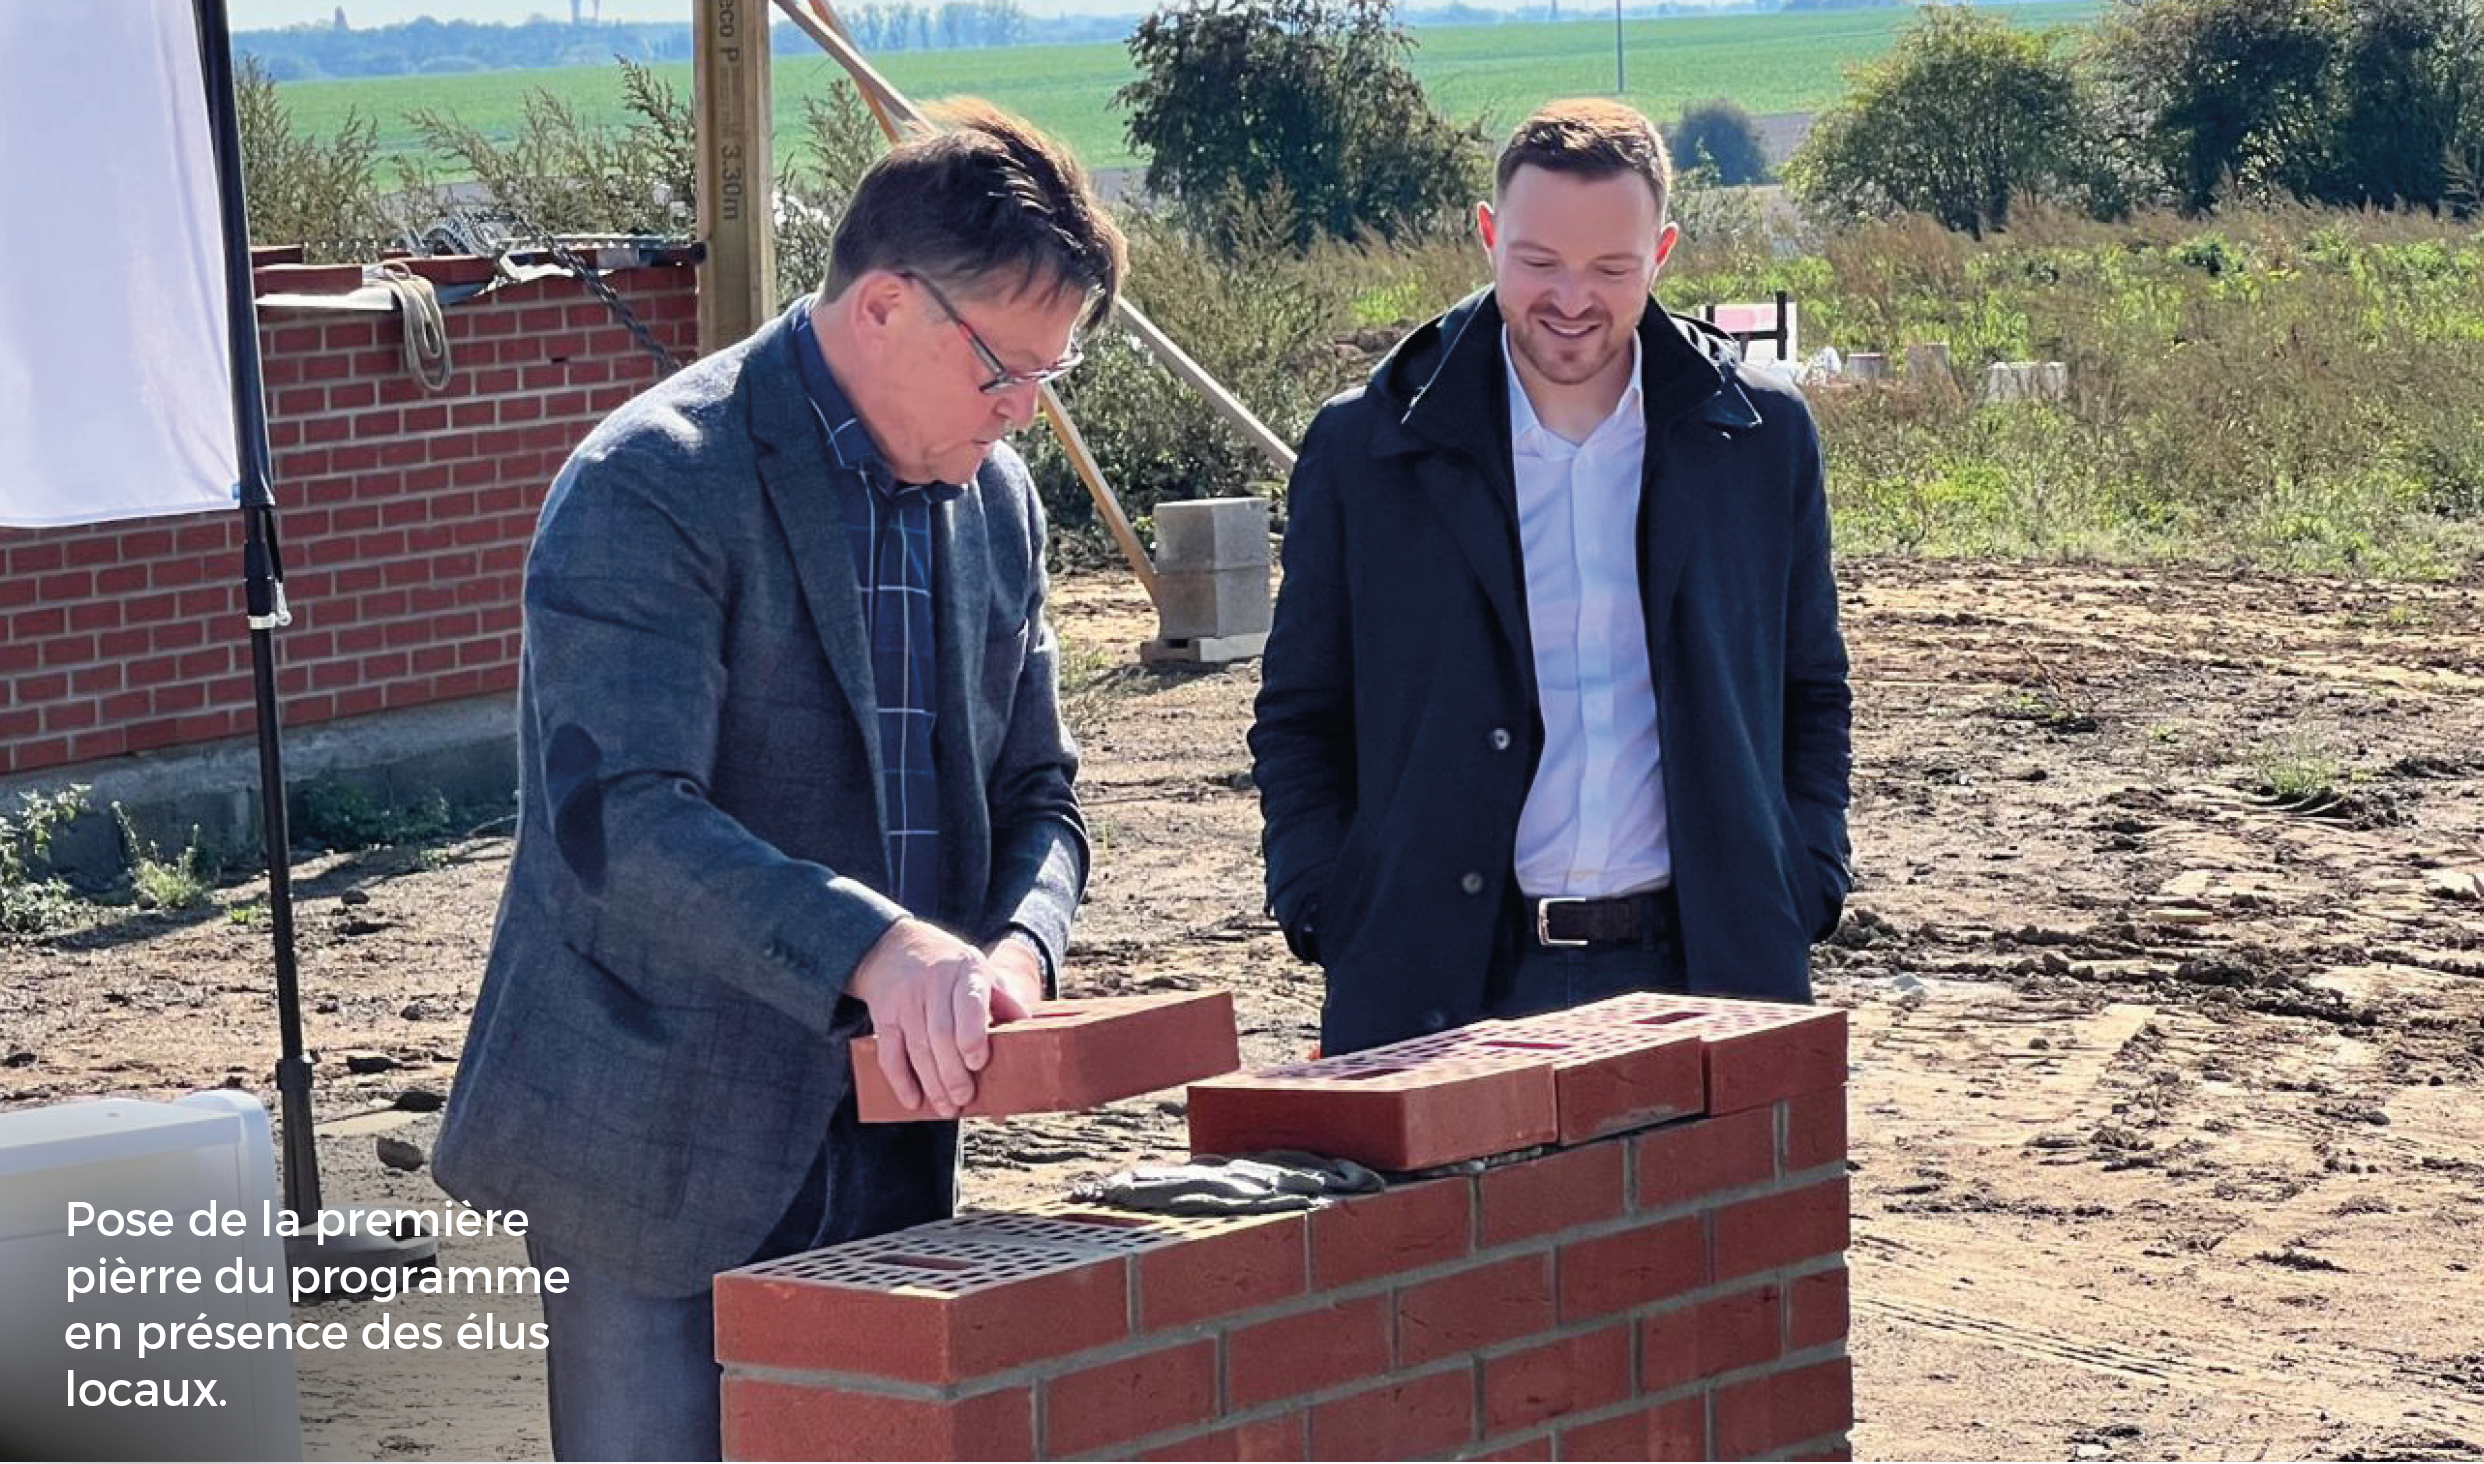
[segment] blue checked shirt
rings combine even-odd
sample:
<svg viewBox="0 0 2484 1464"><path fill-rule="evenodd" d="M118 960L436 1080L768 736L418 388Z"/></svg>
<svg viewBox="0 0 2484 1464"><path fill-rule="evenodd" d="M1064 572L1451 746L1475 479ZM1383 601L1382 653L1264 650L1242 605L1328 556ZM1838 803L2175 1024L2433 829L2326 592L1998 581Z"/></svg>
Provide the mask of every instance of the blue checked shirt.
<svg viewBox="0 0 2484 1464"><path fill-rule="evenodd" d="M932 919L939 897L940 843L938 785L933 753L936 698L935 618L932 591L931 505L962 494L959 484L899 484L823 360L807 309L794 316L795 346L808 392L838 469L831 486L850 541L872 660L887 825L884 848L892 885L884 893L919 918Z"/></svg>

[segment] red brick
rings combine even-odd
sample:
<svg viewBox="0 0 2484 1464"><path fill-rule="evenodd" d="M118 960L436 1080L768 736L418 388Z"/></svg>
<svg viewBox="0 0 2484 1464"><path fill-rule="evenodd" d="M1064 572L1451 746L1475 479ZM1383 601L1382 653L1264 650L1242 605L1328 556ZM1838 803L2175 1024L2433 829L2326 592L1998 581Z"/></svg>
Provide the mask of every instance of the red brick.
<svg viewBox="0 0 2484 1464"><path fill-rule="evenodd" d="M280 293L328 295L350 293L360 288L363 277L361 264L321 264L292 263L263 265L253 270L254 297ZM319 348L317 327L289 327L276 333L276 347L270 354L293 355Z"/></svg>
<svg viewBox="0 0 2484 1464"><path fill-rule="evenodd" d="M1550 1461L1553 1457L1551 1435L1545 1434L1502 1447L1464 1456L1470 1459L1482 1461Z"/></svg>
<svg viewBox="0 0 2484 1464"><path fill-rule="evenodd" d="M1306 1225L1301 1213L1233 1220L1232 1228L1141 1254L1138 1259L1138 1329L1153 1332L1303 1296L1308 1284Z"/></svg>
<svg viewBox="0 0 2484 1464"><path fill-rule="evenodd" d="M1480 1246L1485 1249L1553 1232L1571 1230L1620 1217L1626 1208L1625 1151L1620 1143L1600 1143L1490 1169L1478 1179Z"/></svg>
<svg viewBox="0 0 2484 1464"><path fill-rule="evenodd" d="M1226 1338L1227 1408L1236 1411L1386 1373L1390 1363L1390 1298L1374 1295L1301 1312L1232 1331Z"/></svg>
<svg viewBox="0 0 2484 1464"><path fill-rule="evenodd" d="M1043 1456L1057 1458L1088 1452L1135 1438L1206 1422L1216 1417L1218 1384L1215 1339L1205 1339L1096 1365L1048 1379L1043 1386Z"/></svg>
<svg viewBox="0 0 2484 1464"><path fill-rule="evenodd" d="M1843 1357L1766 1375L1717 1389L1714 1396L1716 1447L1720 1458L1745 1459L1849 1431L1853 1422L1851 1361Z"/></svg>
<svg viewBox="0 0 2484 1464"><path fill-rule="evenodd" d="M1398 1344L1400 1365L1415 1365L1522 1338L1551 1328L1554 1320L1552 1256L1536 1252L1478 1266L1403 1288L1398 1292Z"/></svg>
<svg viewBox="0 0 2484 1464"><path fill-rule="evenodd" d="M1707 1445L1707 1398L1695 1395L1611 1419L1563 1428L1557 1437L1560 1456L1566 1460L1645 1461L1690 1461L1749 1456L1710 1454Z"/></svg>
<svg viewBox="0 0 2484 1464"><path fill-rule="evenodd" d="M1841 1256L1850 1242L1848 1183L1842 1175L1836 1179L1719 1208L1711 1218L1714 1276L1722 1280L1809 1260Z"/></svg>
<svg viewBox="0 0 2484 1464"><path fill-rule="evenodd" d="M1506 1031L1478 1042L1484 1048L1540 1045L1554 1065L1562 1144L1571 1145L1700 1113L1705 1106L1704 1052L1695 1032L1615 1026L1573 1020L1567 1011L1507 1024Z"/></svg>
<svg viewBox="0 0 2484 1464"><path fill-rule="evenodd" d="M1595 1411L1629 1398L1633 1392L1630 1328L1625 1325L1615 1325L1484 1361L1482 1376L1482 1432L1488 1438L1568 1415Z"/></svg>
<svg viewBox="0 0 2484 1464"><path fill-rule="evenodd" d="M1770 1109L1760 1109L1674 1125L1632 1138L1635 1205L1642 1210L1662 1210L1698 1201L1723 1191L1767 1181L1775 1176L1775 1112Z"/></svg>
<svg viewBox="0 0 2484 1464"><path fill-rule="evenodd" d="M1632 993L1572 1010L1572 1018L1614 1025L1666 1028L1696 1032L1702 1040L1706 1070L1706 1111L1714 1116L1761 1106L1795 1095L1844 1085L1846 1078L1846 1017L1842 1011L1792 1004L1653 993Z"/></svg>
<svg viewBox="0 0 2484 1464"><path fill-rule="evenodd" d="M1316 1406L1311 1415L1310 1458L1324 1460L1384 1460L1442 1458L1458 1452L1475 1437L1472 1368L1463 1364L1406 1379L1397 1380Z"/></svg>
<svg viewBox="0 0 2484 1464"><path fill-rule="evenodd" d="M1795 1278L1790 1284L1785 1346L1791 1352L1835 1342L1848 1336L1850 1329L1850 1305L1848 1271L1842 1266Z"/></svg>
<svg viewBox="0 0 2484 1464"><path fill-rule="evenodd" d="M1034 1458L1031 1390L1025 1387L1002 1389L939 1402L827 1387L728 1376L723 1385L724 1457L739 1460L853 1459L858 1460L1010 1460Z"/></svg>
<svg viewBox="0 0 2484 1464"><path fill-rule="evenodd" d="M1652 1395L1731 1371L1774 1361L1780 1354L1780 1320L1785 1302L1782 1287L1769 1284L1644 1316L1640 1324L1640 1389Z"/></svg>
<svg viewBox="0 0 2484 1464"><path fill-rule="evenodd" d="M1570 1242L1559 1249L1559 1315L1564 1324L1673 1298L1707 1284L1710 1275L1703 1217L1690 1216L1644 1225L1610 1235Z"/></svg>
<svg viewBox="0 0 2484 1464"><path fill-rule="evenodd" d="M1463 1258L1471 1252L1473 1181L1459 1178L1390 1186L1380 1194L1351 1197L1311 1214L1309 1225L1313 1287L1331 1290L1382 1275L1400 1273Z"/></svg>
<svg viewBox="0 0 2484 1464"><path fill-rule="evenodd" d="M1843 1086L1795 1096L1780 1104L1784 1115L1781 1171L1788 1174L1844 1162L1848 1153L1847 1094Z"/></svg>
<svg viewBox="0 0 2484 1464"><path fill-rule="evenodd" d="M1558 1134L1554 1069L1536 1054L1478 1053L1465 1046L1472 1034L1455 1032L1346 1055L1275 1067L1192 1085L1188 1114L1193 1153L1229 1154L1292 1148L1343 1157L1385 1170L1418 1169L1553 1143Z"/></svg>
<svg viewBox="0 0 2484 1464"><path fill-rule="evenodd" d="M1294 1412L1186 1437L1134 1457L1143 1460L1190 1461L1298 1461L1307 1458L1308 1414Z"/></svg>
<svg viewBox="0 0 2484 1464"><path fill-rule="evenodd" d="M1215 991L1158 996L1059 1001L1040 1006L1026 1019L992 1029L990 1062L976 1077L976 1097L961 1111L969 1117L1080 1110L1233 1069L1240 1061L1230 992ZM858 1115L867 1123L933 1118L929 1106L908 1110L898 1103L881 1068L876 1038L864 1037L852 1043Z"/></svg>
<svg viewBox="0 0 2484 1464"><path fill-rule="evenodd" d="M718 1359L727 1364L840 1371L924 1383L963 1382L1007 1367L1117 1341L1129 1335L1127 1255L1019 1244L953 1224L899 1232L719 1275L714 1288Z"/></svg>

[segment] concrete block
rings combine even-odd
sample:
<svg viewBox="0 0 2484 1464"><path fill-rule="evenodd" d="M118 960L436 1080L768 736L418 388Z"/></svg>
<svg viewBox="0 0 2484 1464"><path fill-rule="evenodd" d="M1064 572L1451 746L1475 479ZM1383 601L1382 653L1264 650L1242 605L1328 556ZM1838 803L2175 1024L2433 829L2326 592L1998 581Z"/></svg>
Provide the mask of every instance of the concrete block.
<svg viewBox="0 0 2484 1464"><path fill-rule="evenodd" d="M1989 402L2014 401L2060 402L2067 399L2069 386L2066 362L1994 362L1987 366L1984 381L1984 399Z"/></svg>
<svg viewBox="0 0 2484 1464"><path fill-rule="evenodd" d="M1159 574L1156 598L1160 638L1169 641L1266 633L1272 625L1272 601L1268 563L1264 560L1254 564L1214 569L1166 571Z"/></svg>
<svg viewBox="0 0 2484 1464"><path fill-rule="evenodd" d="M975 1096L962 1115L984 1117L1037 1112L1076 1111L1233 1070L1240 1062L1231 993L1215 991L1154 996L1059 1001L1038 1006L1028 1018L992 1029L990 1062L977 1077ZM908 1110L899 1105L879 1065L877 1038L863 1036L852 1043L858 1113L864 1123L919 1120L935 1116L929 1106Z"/></svg>
<svg viewBox="0 0 2484 1464"><path fill-rule="evenodd" d="M1266 631L1238 636L1202 637L1179 640L1158 639L1144 643L1139 647L1142 663L1152 665L1210 666L1251 659L1263 654L1268 637Z"/></svg>
<svg viewBox="0 0 2484 1464"><path fill-rule="evenodd" d="M1223 570L1269 563L1269 501L1262 496L1161 502L1153 511L1157 547L1152 561L1159 573L1195 570Z"/></svg>

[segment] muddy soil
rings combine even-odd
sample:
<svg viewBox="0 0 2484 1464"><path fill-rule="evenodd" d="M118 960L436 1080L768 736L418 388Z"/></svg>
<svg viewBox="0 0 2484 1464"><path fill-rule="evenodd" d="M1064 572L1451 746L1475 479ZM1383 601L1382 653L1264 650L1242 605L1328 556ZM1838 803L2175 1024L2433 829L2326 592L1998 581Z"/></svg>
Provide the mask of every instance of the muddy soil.
<svg viewBox="0 0 2484 1464"><path fill-rule="evenodd" d="M1858 561L1841 568L1857 689L1856 897L1818 965L1819 996L1853 1013L1854 1323L1860 1458L2484 1458L2484 591L2143 569ZM1120 577L1066 579L1058 596L1099 861L1069 984L1096 995L1216 985L1237 993L1247 1060L1295 1056L1309 1043L1318 990L1264 917L1244 742L1256 670L1144 671L1131 652L1153 630L1142 596ZM438 1119L391 1105L450 1084L508 851L504 823L434 847L316 858L299 871L299 939L329 1199L435 1204L429 1175L382 1166L379 1137L428 1146ZM123 915L51 942L0 946L0 1105L110 1093L163 1096L230 1081L260 1088L276 1049L260 891L236 885L204 912ZM545 1457L538 1354L352 1354L301 1358L306 1436L314 1457ZM1021 1199L1179 1147L1178 1093L1077 1116L970 1125L970 1199ZM397 1303L399 1318L462 1320L473 1302ZM515 1258L506 1244L461 1248L468 1263ZM385 1308L367 1303L329 1309L356 1324Z"/></svg>

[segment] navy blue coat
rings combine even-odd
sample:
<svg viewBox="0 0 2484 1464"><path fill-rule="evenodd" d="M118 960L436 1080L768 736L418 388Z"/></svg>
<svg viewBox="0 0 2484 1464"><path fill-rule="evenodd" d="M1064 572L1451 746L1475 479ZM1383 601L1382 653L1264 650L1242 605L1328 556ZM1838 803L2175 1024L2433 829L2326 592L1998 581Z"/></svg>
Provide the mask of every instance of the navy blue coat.
<svg viewBox="0 0 2484 1464"><path fill-rule="evenodd" d="M1496 928L1514 872L1516 827L1543 745L1521 563L1500 311L1487 290L1412 333L1358 389L1327 403L1312 425L1290 484L1282 582L1250 739L1262 801L1269 903L1297 953L1326 967L1323 1048L1345 1052L1470 1022L1482 1015ZM1808 1001L1810 944L1834 929L1851 881L1847 829L1850 699L1832 577L1822 463L1814 424L1799 394L1741 366L1726 339L1651 303L1639 326L1648 436L1638 524L1639 561L1688 983L1697 992Z"/></svg>

